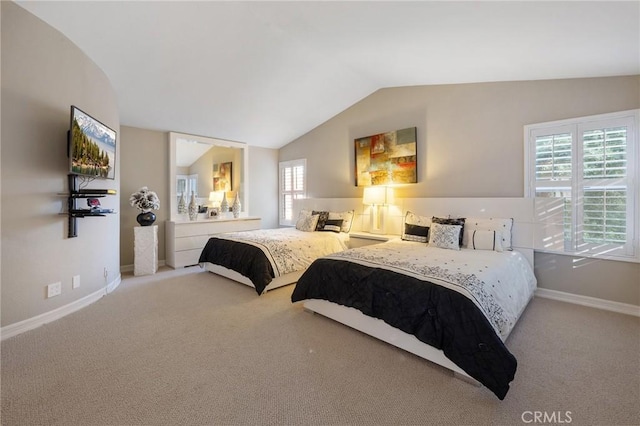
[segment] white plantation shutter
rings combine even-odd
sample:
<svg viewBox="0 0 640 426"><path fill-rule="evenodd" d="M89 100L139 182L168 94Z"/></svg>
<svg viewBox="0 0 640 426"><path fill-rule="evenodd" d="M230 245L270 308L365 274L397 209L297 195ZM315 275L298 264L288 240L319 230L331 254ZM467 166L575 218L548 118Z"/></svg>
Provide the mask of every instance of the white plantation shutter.
<svg viewBox="0 0 640 426"><path fill-rule="evenodd" d="M280 201L279 210L279 221L280 225L295 225L295 219L293 216L293 199L301 199L306 197L306 159L301 159L291 161L281 162L279 166L280 175L279 182L280 187L279 196Z"/></svg>
<svg viewBox="0 0 640 426"><path fill-rule="evenodd" d="M628 189L627 154L627 126L622 127L589 129L582 132L583 150L583 183L582 187L583 207L583 241L592 243L612 243L625 244L629 238L627 234L627 193Z"/></svg>
<svg viewBox="0 0 640 426"><path fill-rule="evenodd" d="M571 244L572 238L571 192L572 176L573 135L570 128L561 127L547 129L534 133L535 153L535 187L534 192L536 197L542 197L557 200L557 205L562 211L561 221L557 224L562 233L562 240L556 239L556 244L563 247Z"/></svg>
<svg viewBox="0 0 640 426"><path fill-rule="evenodd" d="M640 261L640 250L638 246L638 165L638 110L525 126L526 162L525 191L527 196L536 198L536 210L539 224L539 249L549 251L625 260Z"/></svg>

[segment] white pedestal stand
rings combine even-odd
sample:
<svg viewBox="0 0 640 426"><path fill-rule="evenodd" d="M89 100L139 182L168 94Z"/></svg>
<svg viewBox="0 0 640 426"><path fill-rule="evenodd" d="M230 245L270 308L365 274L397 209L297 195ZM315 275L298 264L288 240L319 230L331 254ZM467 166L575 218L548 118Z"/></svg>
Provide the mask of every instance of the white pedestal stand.
<svg viewBox="0 0 640 426"><path fill-rule="evenodd" d="M158 267L158 225L144 226L134 227L134 276L156 274Z"/></svg>

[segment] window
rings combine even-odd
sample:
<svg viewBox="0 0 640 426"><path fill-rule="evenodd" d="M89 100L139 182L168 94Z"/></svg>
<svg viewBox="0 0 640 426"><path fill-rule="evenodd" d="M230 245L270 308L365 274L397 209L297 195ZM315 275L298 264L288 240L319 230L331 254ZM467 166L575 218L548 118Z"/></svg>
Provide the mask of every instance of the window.
<svg viewBox="0 0 640 426"><path fill-rule="evenodd" d="M279 224L287 226L295 225L295 219L293 216L293 200L306 198L306 159L301 159L282 162L279 165Z"/></svg>
<svg viewBox="0 0 640 426"><path fill-rule="evenodd" d="M176 175L176 189L178 200L182 194L188 198L191 194L192 191L197 198L198 196L198 174L192 174L190 175Z"/></svg>
<svg viewBox="0 0 640 426"><path fill-rule="evenodd" d="M592 257L599 257L640 262L640 251L638 245L639 212L638 201L639 146L638 137L639 110L634 110L525 126L525 197L535 197L538 232L538 250Z"/></svg>

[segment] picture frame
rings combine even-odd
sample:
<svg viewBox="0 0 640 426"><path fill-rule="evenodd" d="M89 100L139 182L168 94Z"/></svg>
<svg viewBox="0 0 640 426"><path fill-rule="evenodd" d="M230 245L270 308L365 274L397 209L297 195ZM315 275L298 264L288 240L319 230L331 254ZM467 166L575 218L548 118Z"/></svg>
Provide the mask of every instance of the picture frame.
<svg viewBox="0 0 640 426"><path fill-rule="evenodd" d="M208 210L207 215L209 219L218 219L219 217L219 208L217 207L210 207Z"/></svg>
<svg viewBox="0 0 640 426"><path fill-rule="evenodd" d="M413 127L354 139L355 157L355 186L391 185L396 184L417 183L417 127Z"/></svg>
<svg viewBox="0 0 640 426"><path fill-rule="evenodd" d="M214 172L213 181L213 191L221 191L228 192L233 190L233 176L232 169L233 165L232 162L226 162L224 163L217 164L214 166L214 171L216 165L218 170Z"/></svg>

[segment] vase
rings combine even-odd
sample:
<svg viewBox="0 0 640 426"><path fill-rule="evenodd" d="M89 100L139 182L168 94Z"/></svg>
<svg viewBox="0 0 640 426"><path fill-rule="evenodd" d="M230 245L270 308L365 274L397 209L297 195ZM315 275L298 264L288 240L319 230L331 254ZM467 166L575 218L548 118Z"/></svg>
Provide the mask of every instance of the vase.
<svg viewBox="0 0 640 426"><path fill-rule="evenodd" d="M228 202L226 198L226 194L227 193L223 192L223 198L220 204L220 212L223 213L223 214L228 212L229 210L229 206Z"/></svg>
<svg viewBox="0 0 640 426"><path fill-rule="evenodd" d="M235 218L239 217L240 212L241 208L241 204L239 200L238 194L236 193L232 206L233 217Z"/></svg>
<svg viewBox="0 0 640 426"><path fill-rule="evenodd" d="M152 212L150 211L146 211L148 212L143 212L138 215L137 215L136 219L138 223L142 226L152 226L156 219L156 215Z"/></svg>
<svg viewBox="0 0 640 426"><path fill-rule="evenodd" d="M178 213L181 214L187 213L186 202L185 203L184 193L181 193L181 194L178 205Z"/></svg>
<svg viewBox="0 0 640 426"><path fill-rule="evenodd" d="M190 220L193 221L197 219L198 209L195 193L192 190L191 198L188 207L188 215Z"/></svg>

